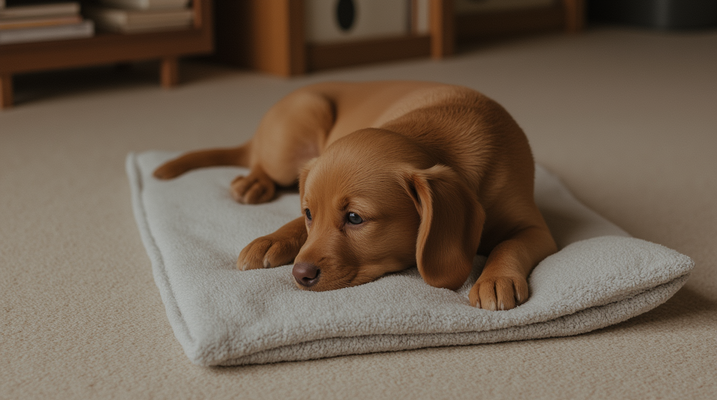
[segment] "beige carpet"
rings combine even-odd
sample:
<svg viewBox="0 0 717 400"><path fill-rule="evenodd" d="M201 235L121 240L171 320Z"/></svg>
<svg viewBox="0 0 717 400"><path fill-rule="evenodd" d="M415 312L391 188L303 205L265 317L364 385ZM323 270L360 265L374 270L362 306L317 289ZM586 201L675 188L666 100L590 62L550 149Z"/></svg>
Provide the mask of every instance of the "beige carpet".
<svg viewBox="0 0 717 400"><path fill-rule="evenodd" d="M151 65L123 71L106 68L22 76L15 81L18 107L0 114L0 399L188 398L405 398L716 398L717 387L717 129L717 32L670 35L642 31L596 30L580 36L552 36L518 40L479 48L440 63L426 60L323 73L288 81L197 62L183 64L184 85L168 92L159 88ZM637 237L668 246L693 258L697 265L689 283L667 303L646 314L613 327L576 337L344 357L315 361L232 368L203 368L190 363L172 334L132 213L123 160L128 152L154 149L180 150L237 144L250 136L263 112L282 95L303 84L328 79L425 79L461 84L475 88L500 101L526 130L538 161L562 178L580 200Z"/></svg>

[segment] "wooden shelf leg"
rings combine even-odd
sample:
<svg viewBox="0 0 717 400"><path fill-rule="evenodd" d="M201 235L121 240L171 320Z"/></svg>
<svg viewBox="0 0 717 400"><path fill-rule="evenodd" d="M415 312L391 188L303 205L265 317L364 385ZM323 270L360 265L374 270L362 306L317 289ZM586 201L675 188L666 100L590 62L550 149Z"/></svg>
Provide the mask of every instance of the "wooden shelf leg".
<svg viewBox="0 0 717 400"><path fill-rule="evenodd" d="M429 19L431 39L431 57L434 59L440 59L453 54L455 41L455 28L454 24L455 14L453 0L430 0Z"/></svg>
<svg viewBox="0 0 717 400"><path fill-rule="evenodd" d="M0 109L9 108L13 106L13 98L12 75L10 74L4 74L0 76Z"/></svg>
<svg viewBox="0 0 717 400"><path fill-rule="evenodd" d="M177 85L179 81L179 62L177 57L167 57L162 59L160 69L160 75L161 85L165 88L169 88L173 87Z"/></svg>
<svg viewBox="0 0 717 400"><path fill-rule="evenodd" d="M584 29L586 8L585 0L563 0L563 3L565 11L565 17L566 33L576 33L580 32Z"/></svg>

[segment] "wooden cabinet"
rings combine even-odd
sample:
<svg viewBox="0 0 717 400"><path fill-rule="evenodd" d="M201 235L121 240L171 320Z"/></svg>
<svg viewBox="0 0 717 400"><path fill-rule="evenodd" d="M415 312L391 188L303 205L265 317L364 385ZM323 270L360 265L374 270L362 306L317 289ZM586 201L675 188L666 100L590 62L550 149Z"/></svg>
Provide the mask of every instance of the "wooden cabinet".
<svg viewBox="0 0 717 400"><path fill-rule="evenodd" d="M453 12L451 0L430 0L430 24L429 33L420 35L407 34L403 36L327 44L308 44L305 39L305 0L216 0L217 56L226 62L283 76L291 76L324 69L414 57L428 57L441 58L453 52Z"/></svg>
<svg viewBox="0 0 717 400"><path fill-rule="evenodd" d="M521 35L547 31L563 30L568 33L576 33L583 29L585 18L585 0L555 0L546 6L500 10L487 12L463 13L456 15L455 27L456 31L455 35L460 42L467 42L498 37Z"/></svg>
<svg viewBox="0 0 717 400"><path fill-rule="evenodd" d="M0 45L0 108L10 107L13 103L12 75L16 73L75 67L155 59L161 60L160 69L161 86L170 87L178 84L179 74L178 60L181 56L193 54L207 54L213 52L213 24L211 0L193 0L194 24L191 29L131 34L119 34L99 32L90 38Z"/></svg>

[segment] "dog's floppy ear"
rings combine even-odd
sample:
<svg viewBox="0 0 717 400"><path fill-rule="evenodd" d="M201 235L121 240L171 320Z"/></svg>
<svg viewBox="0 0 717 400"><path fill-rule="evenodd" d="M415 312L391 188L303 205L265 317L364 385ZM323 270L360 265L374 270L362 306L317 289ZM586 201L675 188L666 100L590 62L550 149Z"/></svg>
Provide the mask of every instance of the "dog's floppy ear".
<svg viewBox="0 0 717 400"><path fill-rule="evenodd" d="M436 165L428 169L407 168L403 173L403 186L414 201L421 219L418 234L416 250L417 267L424 280L430 285L454 290L460 288L471 272L474 258L477 251L485 218L485 214L474 193L469 189L455 171L445 165Z"/></svg>

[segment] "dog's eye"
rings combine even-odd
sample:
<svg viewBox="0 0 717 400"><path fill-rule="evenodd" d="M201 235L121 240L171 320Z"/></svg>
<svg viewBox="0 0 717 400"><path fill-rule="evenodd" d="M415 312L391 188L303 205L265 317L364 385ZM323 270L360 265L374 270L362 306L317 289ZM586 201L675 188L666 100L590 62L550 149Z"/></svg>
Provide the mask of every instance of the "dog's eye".
<svg viewBox="0 0 717 400"><path fill-rule="evenodd" d="M349 212L347 215L347 221L351 224L357 225L362 223L363 221L363 219L357 214L353 212Z"/></svg>
<svg viewBox="0 0 717 400"><path fill-rule="evenodd" d="M305 214L307 219L310 221L312 220L312 216L310 211L307 207L307 209L305 209Z"/></svg>

